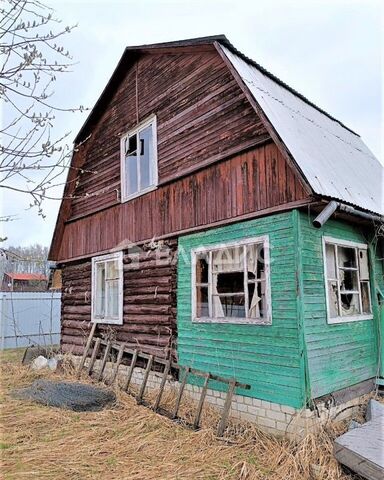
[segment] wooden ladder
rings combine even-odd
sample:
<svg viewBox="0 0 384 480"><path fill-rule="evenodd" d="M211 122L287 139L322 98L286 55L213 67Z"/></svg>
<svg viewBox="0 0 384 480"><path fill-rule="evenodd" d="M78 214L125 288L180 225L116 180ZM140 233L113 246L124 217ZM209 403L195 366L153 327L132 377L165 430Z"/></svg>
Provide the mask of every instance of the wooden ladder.
<svg viewBox="0 0 384 480"><path fill-rule="evenodd" d="M178 414L187 382L191 375L204 381L193 422L190 426L195 429L199 428L204 404L210 381L218 382L228 386L222 414L217 429L217 435L221 437L224 433L227 424L235 388L250 389L250 385L241 383L232 378L223 377L186 366L182 366L171 360L162 358L142 352L138 349L130 349L123 343L114 342L95 337L96 323L94 323L89 334L77 372L77 377L79 378L90 352L90 360L86 370L88 375L95 373L96 381L102 381L104 377L104 372L108 359L113 350L118 353L116 359L112 364L112 375L109 383L113 385L118 377L118 373L124 354L129 355L131 360L121 388L128 393L134 371L140 358L145 364L143 379L138 392L135 397L138 404L142 404L161 414L165 415L174 420L180 419ZM171 412L161 407L161 401L168 377L172 371L178 371L180 382L174 407ZM162 369L160 387L153 405L148 404L144 399L150 373L155 365ZM102 356L99 370L94 372L95 361L100 351L100 347L104 347L104 352Z"/></svg>

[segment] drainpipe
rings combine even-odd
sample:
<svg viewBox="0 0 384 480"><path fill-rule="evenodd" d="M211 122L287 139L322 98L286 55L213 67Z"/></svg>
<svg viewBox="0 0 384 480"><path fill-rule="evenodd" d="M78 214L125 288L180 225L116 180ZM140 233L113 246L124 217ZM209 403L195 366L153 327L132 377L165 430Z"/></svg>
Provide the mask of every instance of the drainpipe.
<svg viewBox="0 0 384 480"><path fill-rule="evenodd" d="M324 225L337 209L340 205L339 202L332 200L327 205L313 221L313 226L316 228L320 228Z"/></svg>
<svg viewBox="0 0 384 480"><path fill-rule="evenodd" d="M384 223L384 216L382 216L364 212L356 209L355 208L341 203L336 201L332 200L326 206L312 222L315 228L321 228L328 220L337 209L344 212L357 216L366 220L375 221L380 223Z"/></svg>

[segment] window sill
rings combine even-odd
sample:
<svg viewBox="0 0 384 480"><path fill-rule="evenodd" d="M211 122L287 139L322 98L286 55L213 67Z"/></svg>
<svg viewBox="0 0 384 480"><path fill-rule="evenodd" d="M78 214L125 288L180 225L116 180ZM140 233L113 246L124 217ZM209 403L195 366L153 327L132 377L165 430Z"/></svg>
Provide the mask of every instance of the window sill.
<svg viewBox="0 0 384 480"><path fill-rule="evenodd" d="M254 319L238 317L216 318L204 317L199 318L193 318L191 323L202 323L233 324L257 325L268 326L273 325L271 319L262 320L260 319Z"/></svg>
<svg viewBox="0 0 384 480"><path fill-rule="evenodd" d="M366 315L359 315L342 317L328 318L327 321L328 324L340 324L352 322L361 321L372 320L373 318L373 314L370 314Z"/></svg>
<svg viewBox="0 0 384 480"><path fill-rule="evenodd" d="M123 323L122 319L116 318L93 318L91 321L91 323L110 324L118 325L122 325Z"/></svg>
<svg viewBox="0 0 384 480"><path fill-rule="evenodd" d="M121 203L124 203L139 197L157 189L157 185L153 185L133 194L125 197L121 199Z"/></svg>

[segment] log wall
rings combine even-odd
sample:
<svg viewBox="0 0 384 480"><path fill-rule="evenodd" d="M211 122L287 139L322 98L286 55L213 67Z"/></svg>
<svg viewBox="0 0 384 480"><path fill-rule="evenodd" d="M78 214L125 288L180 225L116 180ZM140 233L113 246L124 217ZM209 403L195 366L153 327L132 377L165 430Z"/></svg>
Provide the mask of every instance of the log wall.
<svg viewBox="0 0 384 480"><path fill-rule="evenodd" d="M129 251L124 251L124 306L123 325L100 325L99 330L103 335L111 337L118 341L126 342L128 347L139 348L144 352L166 358L171 353L175 358L176 354L175 344L176 334L176 261L177 241L169 240L161 248L153 249L145 245L140 253ZM63 352L71 352L75 354L81 354L87 337L89 333L91 317L91 278L92 270L91 259L80 262L63 265L62 275L63 281L62 303L61 344Z"/></svg>

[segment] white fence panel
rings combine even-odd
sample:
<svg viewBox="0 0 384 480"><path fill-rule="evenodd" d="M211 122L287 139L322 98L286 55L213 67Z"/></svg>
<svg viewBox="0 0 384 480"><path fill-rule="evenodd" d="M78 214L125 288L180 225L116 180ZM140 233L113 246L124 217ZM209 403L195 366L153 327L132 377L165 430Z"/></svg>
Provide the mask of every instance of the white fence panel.
<svg viewBox="0 0 384 480"><path fill-rule="evenodd" d="M0 292L0 349L23 347L30 345L37 345L46 346L60 343L60 322L61 300L61 293L45 292Z"/></svg>

